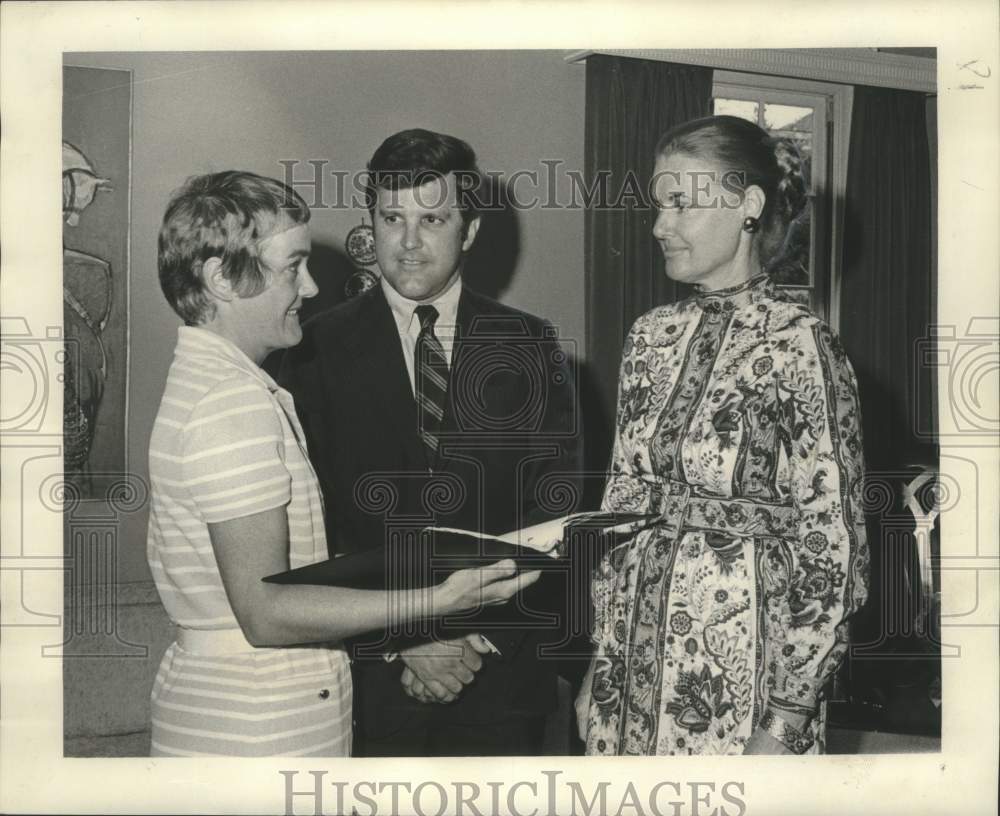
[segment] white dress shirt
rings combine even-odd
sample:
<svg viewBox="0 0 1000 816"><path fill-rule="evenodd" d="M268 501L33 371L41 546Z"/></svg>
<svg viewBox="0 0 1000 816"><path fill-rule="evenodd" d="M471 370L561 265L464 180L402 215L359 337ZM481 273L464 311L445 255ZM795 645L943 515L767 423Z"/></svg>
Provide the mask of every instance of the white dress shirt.
<svg viewBox="0 0 1000 816"><path fill-rule="evenodd" d="M392 313L398 331L411 389L415 394L415 376L414 371L415 347L421 328L420 322L414 312L419 305L429 305L411 300L398 293L384 278L380 276L380 283ZM442 347L447 362L450 368L456 328L458 304L461 292L461 277L431 303L438 310L438 317L434 326L434 332ZM382 656L386 662L392 662L399 658L399 651L389 651Z"/></svg>
<svg viewBox="0 0 1000 816"><path fill-rule="evenodd" d="M380 283L393 315L398 331L411 389L415 391L415 378L414 369L415 347L421 328L420 322L414 312L417 307L423 305L432 305L438 310L438 317L434 326L434 333L441 344L447 362L450 368L456 329L458 304L461 292L461 277L457 278L454 283L434 300L427 304L414 301L401 295L382 277Z"/></svg>

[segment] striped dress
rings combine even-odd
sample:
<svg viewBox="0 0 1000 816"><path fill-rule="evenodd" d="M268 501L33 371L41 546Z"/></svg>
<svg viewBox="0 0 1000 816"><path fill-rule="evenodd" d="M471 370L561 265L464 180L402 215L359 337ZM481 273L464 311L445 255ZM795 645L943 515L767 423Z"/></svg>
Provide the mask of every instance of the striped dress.
<svg viewBox="0 0 1000 816"><path fill-rule="evenodd" d="M230 342L202 328L182 327L150 442L149 462L152 491L147 557L163 606L179 628L178 640L165 652L152 691L152 756L348 756L351 742L351 689L349 661L339 644L288 648L254 648L245 640L226 596L207 526L280 507L286 508L290 537L289 561L292 568L327 558L321 498L290 395Z"/></svg>

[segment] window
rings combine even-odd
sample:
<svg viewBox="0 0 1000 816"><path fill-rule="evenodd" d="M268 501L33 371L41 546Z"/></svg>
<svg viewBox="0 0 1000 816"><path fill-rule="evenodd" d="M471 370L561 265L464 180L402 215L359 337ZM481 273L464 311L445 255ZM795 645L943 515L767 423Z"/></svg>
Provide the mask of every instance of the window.
<svg viewBox="0 0 1000 816"><path fill-rule="evenodd" d="M841 212L843 180L846 176L846 151L850 105L850 89L844 86L803 80L721 71L716 71L713 88L713 114L738 116L754 122L773 135L791 139L799 149L810 202L801 215L791 224L785 245L768 269L776 281L790 295L830 320L836 319L837 287L840 252L835 238L840 232Z"/></svg>

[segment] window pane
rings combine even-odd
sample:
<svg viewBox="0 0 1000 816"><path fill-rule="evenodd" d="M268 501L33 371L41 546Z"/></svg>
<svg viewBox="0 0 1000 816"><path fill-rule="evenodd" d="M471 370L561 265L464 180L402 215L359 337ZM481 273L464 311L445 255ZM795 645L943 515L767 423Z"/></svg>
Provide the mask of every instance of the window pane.
<svg viewBox="0 0 1000 816"><path fill-rule="evenodd" d="M811 271L811 213L812 205L810 201L802 212L789 226L784 245L768 265L768 271L775 282L780 285L800 287L809 287L813 285Z"/></svg>
<svg viewBox="0 0 1000 816"><path fill-rule="evenodd" d="M811 201L800 216L790 224L785 243L777 258L772 260L770 271L776 282L785 285L807 287L811 285ZM802 157L802 171L807 189L811 189L811 167L814 118L814 108L773 103L764 103L764 126L772 136L787 138L796 144Z"/></svg>
<svg viewBox="0 0 1000 816"><path fill-rule="evenodd" d="M807 163L811 160L814 123L813 108L767 103L764 107L764 127L771 135L787 138L794 142Z"/></svg>
<svg viewBox="0 0 1000 816"><path fill-rule="evenodd" d="M813 127L812 116L814 108L785 105L772 103L765 103L765 128L770 131L792 131L812 133Z"/></svg>
<svg viewBox="0 0 1000 816"><path fill-rule="evenodd" d="M728 115L743 118L758 124L758 103L754 101L736 99L720 98L713 99L714 107L712 112L716 115Z"/></svg>

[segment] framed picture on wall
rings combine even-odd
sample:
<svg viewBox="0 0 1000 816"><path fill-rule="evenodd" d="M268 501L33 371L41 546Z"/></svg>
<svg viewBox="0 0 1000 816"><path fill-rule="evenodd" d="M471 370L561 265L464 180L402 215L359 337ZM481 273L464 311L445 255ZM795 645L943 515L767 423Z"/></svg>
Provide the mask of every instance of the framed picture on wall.
<svg viewBox="0 0 1000 816"><path fill-rule="evenodd" d="M126 478L127 413L132 77L131 71L67 66L63 67L62 177L64 350L64 465L67 484L79 499L105 499L108 488Z"/></svg>

